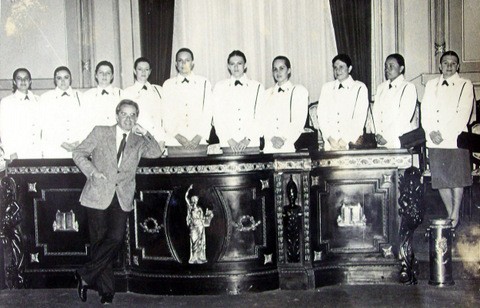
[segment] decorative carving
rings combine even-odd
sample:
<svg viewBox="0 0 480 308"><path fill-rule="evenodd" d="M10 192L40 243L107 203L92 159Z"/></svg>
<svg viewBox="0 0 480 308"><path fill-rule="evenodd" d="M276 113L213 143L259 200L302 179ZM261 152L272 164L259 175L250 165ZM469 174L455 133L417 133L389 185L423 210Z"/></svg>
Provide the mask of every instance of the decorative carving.
<svg viewBox="0 0 480 308"><path fill-rule="evenodd" d="M56 213L56 218L53 224L53 231L56 232L78 232L79 230L79 226L78 221L75 220L75 215L72 209L70 212L60 212L58 209Z"/></svg>
<svg viewBox="0 0 480 308"><path fill-rule="evenodd" d="M187 215L186 222L190 229L190 255L189 264L202 264L207 262L206 255L206 241L205 228L210 226L211 221L214 215L212 211L207 208L204 215L202 208L198 206L198 196L193 195L189 200L188 196L189 192L194 186L190 185L186 192L185 197L188 209L187 210Z"/></svg>
<svg viewBox="0 0 480 308"><path fill-rule="evenodd" d="M143 231L147 233L152 234L160 233L160 231L163 227L164 226L160 224L160 226L157 221L157 220L152 217L149 217L145 219L144 222L139 224Z"/></svg>
<svg viewBox="0 0 480 308"><path fill-rule="evenodd" d="M37 192L36 184L38 183L35 182L33 183L28 183L28 192Z"/></svg>
<svg viewBox="0 0 480 308"><path fill-rule="evenodd" d="M359 156L348 156L329 158L321 159L312 161L312 167L333 167L345 169L356 168L389 168L389 167L402 169L410 167L412 164L412 158L410 154L392 156L378 155L371 155Z"/></svg>
<svg viewBox="0 0 480 308"><path fill-rule="evenodd" d="M318 176L311 176L311 186L319 186L320 182L320 177Z"/></svg>
<svg viewBox="0 0 480 308"><path fill-rule="evenodd" d="M234 163L211 165L193 165L173 166L151 167L141 167L137 168L137 174L201 174L224 173L234 173L256 171L273 170L273 162L267 162L263 163L257 162L259 163Z"/></svg>
<svg viewBox="0 0 480 308"><path fill-rule="evenodd" d="M360 226L366 226L366 218L364 214L363 206L359 203L353 204L346 204L342 201L340 209L340 213L337 219L337 223L339 227Z"/></svg>
<svg viewBox="0 0 480 308"><path fill-rule="evenodd" d="M23 240L22 240L20 224L22 219L20 207L17 201L17 189L15 181L9 177L5 177L1 180L0 223L0 237L7 252L6 254L10 259L10 263L6 268L6 274L7 286L10 288L20 288L24 287L24 280L23 275L25 259L24 254ZM5 264L8 264L7 260L5 260Z"/></svg>
<svg viewBox="0 0 480 308"><path fill-rule="evenodd" d="M323 257L323 251L314 251L314 261L321 261Z"/></svg>
<svg viewBox="0 0 480 308"><path fill-rule="evenodd" d="M300 262L300 236L302 229L302 224L301 217L303 214L300 206L296 205L297 195L298 191L292 175L290 175L290 179L286 186L286 191L289 204L283 207L283 212L284 236L286 240L286 244L287 262Z"/></svg>
<svg viewBox="0 0 480 308"><path fill-rule="evenodd" d="M269 180L267 179L265 180L260 180L261 184L261 190L268 189L269 187Z"/></svg>
<svg viewBox="0 0 480 308"><path fill-rule="evenodd" d="M273 255L274 254L264 254L264 265L273 263L272 259Z"/></svg>
<svg viewBox="0 0 480 308"><path fill-rule="evenodd" d="M382 254L384 258L389 258L393 256L392 247L391 245L390 245L386 247L382 247Z"/></svg>
<svg viewBox="0 0 480 308"><path fill-rule="evenodd" d="M257 226L261 224L261 221L257 221L256 223L254 217L248 215L244 215L242 216L241 216L238 222L232 222L232 224L235 228L236 230L240 232L244 232L255 231L257 227Z"/></svg>
<svg viewBox="0 0 480 308"><path fill-rule="evenodd" d="M35 167L34 165L29 167L8 167L6 171L10 174L77 174L82 172L75 166L39 166Z"/></svg>
<svg viewBox="0 0 480 308"><path fill-rule="evenodd" d="M402 262L402 267L400 273L400 282L407 284L417 284L417 272L418 262L415 257L412 246L414 231L423 221L425 210L423 202L423 192L421 182L421 173L419 169L415 167L410 167L405 170L404 175L400 175L399 188L400 192L400 196L398 200L399 206L399 214L401 217L401 223L399 233L401 242L400 243L399 255Z"/></svg>
<svg viewBox="0 0 480 308"><path fill-rule="evenodd" d="M39 253L31 253L30 256L30 263L39 263Z"/></svg>
<svg viewBox="0 0 480 308"><path fill-rule="evenodd" d="M133 261L134 265L139 266L139 257L136 255L133 256Z"/></svg>
<svg viewBox="0 0 480 308"><path fill-rule="evenodd" d="M305 158L305 159L298 160L300 159L294 160L275 160L274 165L274 167L276 171L289 170L311 170L311 161L309 158Z"/></svg>

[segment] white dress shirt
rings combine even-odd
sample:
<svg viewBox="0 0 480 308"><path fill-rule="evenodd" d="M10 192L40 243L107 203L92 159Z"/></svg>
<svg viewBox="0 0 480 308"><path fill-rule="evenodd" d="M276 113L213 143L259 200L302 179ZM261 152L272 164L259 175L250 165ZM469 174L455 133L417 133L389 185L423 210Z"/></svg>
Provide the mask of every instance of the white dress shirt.
<svg viewBox="0 0 480 308"><path fill-rule="evenodd" d="M41 136L40 117L40 107L39 98L30 91L25 94L17 90L16 92L2 99L0 103L0 136L5 153L5 157L8 158L15 153L19 159L42 158Z"/></svg>
<svg viewBox="0 0 480 308"><path fill-rule="evenodd" d="M470 80L462 78L457 73L447 79L448 86L443 84L444 80L443 75L427 82L421 106L422 125L426 133L427 147L436 148L457 148L457 136L463 131L467 130L467 126L473 107L474 97L473 90L473 86ZM433 143L429 135L433 131L439 131L443 139L441 143L437 145Z"/></svg>
<svg viewBox="0 0 480 308"><path fill-rule="evenodd" d="M42 110L42 134L43 154L44 158L72 158L71 153L61 146L63 142L72 143L77 142L81 142L85 136L85 116L82 107L82 94L70 87L67 91L63 91L58 88L44 93L40 98L40 103Z"/></svg>
<svg viewBox="0 0 480 308"><path fill-rule="evenodd" d="M87 117L86 122L87 134L90 133L93 128L98 125L105 125L110 126L116 124L116 108L121 99L122 90L109 84L108 88L101 88L100 86L87 90L83 95L82 106Z"/></svg>
<svg viewBox="0 0 480 308"><path fill-rule="evenodd" d="M163 84L164 104L164 127L167 134L166 145L178 146L181 144L174 138L176 134L181 134L189 140L191 140L197 135L202 136L200 144L206 144L211 128L213 108L212 90L211 83L205 78L192 73L186 77L179 74L175 77L169 79Z"/></svg>
<svg viewBox="0 0 480 308"><path fill-rule="evenodd" d="M120 128L118 124L116 126L116 151L117 155L120 148L121 142L123 138L123 134L127 134L126 135L125 141L127 142L129 136L131 132L132 131L129 131L127 132ZM123 152L122 154L120 157L120 158L117 163L117 166L120 166L121 163L123 158Z"/></svg>
<svg viewBox="0 0 480 308"><path fill-rule="evenodd" d="M415 85L405 80L404 75L399 75L396 79L391 82L388 80L379 85L377 91L372 109L374 123L370 126L376 134L380 134L387 142L383 147L390 148L401 148L399 136L416 128L416 123L411 123L415 110L417 95Z"/></svg>
<svg viewBox="0 0 480 308"><path fill-rule="evenodd" d="M347 143L356 141L363 133L367 112L369 102L367 89L364 83L355 80L350 76L341 83L341 89L339 80L328 82L322 86L317 109L317 113L319 125L325 144L325 150L332 150L327 138L331 137L337 141L341 139Z"/></svg>
<svg viewBox="0 0 480 308"><path fill-rule="evenodd" d="M243 84L234 86L236 79L232 77L228 79L218 82L215 86L213 91L214 103L214 124L221 146L225 147L229 146L227 141L232 138L238 142L245 138L250 139L249 146L259 146L259 141L260 133L259 129L256 125L255 119L257 108L264 101L265 90L262 84L257 81L251 80L245 74L238 80Z"/></svg>
<svg viewBox="0 0 480 308"><path fill-rule="evenodd" d="M259 108L257 118L258 124L264 136L265 142L264 153L286 152L295 152L294 143L303 131L308 113L308 92L306 88L301 85L294 85L288 81L280 87L278 83L274 86L266 90L265 101ZM271 140L274 136L282 138L285 144L279 149L274 148Z"/></svg>
<svg viewBox="0 0 480 308"><path fill-rule="evenodd" d="M153 135L157 141L161 141L165 140L165 134L163 126L163 117L162 113L163 95L162 86L151 84L147 81L145 84L135 81L134 85L131 86L124 89L122 94L122 98L135 101L139 106L139 111L138 124L140 125Z"/></svg>

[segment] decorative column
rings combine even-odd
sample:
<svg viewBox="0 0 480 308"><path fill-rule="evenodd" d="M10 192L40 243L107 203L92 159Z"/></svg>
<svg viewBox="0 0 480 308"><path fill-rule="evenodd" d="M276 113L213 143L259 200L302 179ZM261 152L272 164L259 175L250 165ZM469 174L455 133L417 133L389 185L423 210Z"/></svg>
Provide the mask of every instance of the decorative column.
<svg viewBox="0 0 480 308"><path fill-rule="evenodd" d="M445 0L434 0L434 10L435 14L434 19L435 24L434 25L434 46L435 56L434 61L435 59L434 67L436 72L438 69L438 64L440 60L441 55L446 51L445 32Z"/></svg>
<svg viewBox="0 0 480 308"><path fill-rule="evenodd" d="M310 245L310 196L309 175L311 168L311 160L307 153L275 158L274 162L275 200L277 224L278 267L279 275L279 284L281 289L311 289L315 287L315 279L312 265L312 261Z"/></svg>
<svg viewBox="0 0 480 308"><path fill-rule="evenodd" d="M94 85L93 80L92 66L92 62L93 48L93 44L92 17L92 5L91 0L80 0L80 20L81 48L81 53L82 87L85 88L93 87Z"/></svg>

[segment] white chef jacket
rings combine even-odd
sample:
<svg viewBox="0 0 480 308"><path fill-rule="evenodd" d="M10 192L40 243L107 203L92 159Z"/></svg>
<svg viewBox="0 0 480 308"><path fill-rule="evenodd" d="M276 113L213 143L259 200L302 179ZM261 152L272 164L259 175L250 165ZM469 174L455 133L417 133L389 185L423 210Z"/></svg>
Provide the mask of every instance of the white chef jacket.
<svg viewBox="0 0 480 308"><path fill-rule="evenodd" d="M405 80L404 75L399 75L396 79L391 82L388 80L379 85L377 91L372 109L373 117L373 124L370 120L370 126L375 133L381 135L388 142L382 147L391 148L401 148L400 142L398 137L417 127L416 123L411 123L415 110L417 95L415 85Z"/></svg>
<svg viewBox="0 0 480 308"><path fill-rule="evenodd" d="M245 74L238 80L243 84L235 86L236 79L232 77L228 79L218 82L215 86L213 91L214 103L214 124L221 146L228 147L228 140L232 138L238 142L245 138L250 139L249 146L259 146L260 131L256 124L255 119L257 108L264 100L265 90L262 84L257 81L251 80Z"/></svg>
<svg viewBox="0 0 480 308"><path fill-rule="evenodd" d="M164 127L167 134L166 145L178 146L181 144L174 138L176 134L181 134L189 140L192 140L197 134L202 137L200 144L206 144L211 128L213 109L213 101L211 84L206 78L196 75L193 72L186 77L179 74L175 77L166 80L163 85L164 118Z"/></svg>
<svg viewBox="0 0 480 308"><path fill-rule="evenodd" d="M153 135L157 141L161 141L165 140L165 134L163 126L163 117L162 113L163 95L162 86L151 84L147 81L145 84L135 81L134 85L131 86L124 89L122 94L122 98L135 101L139 106L139 110L138 124L140 125ZM143 89L145 85L146 89Z"/></svg>
<svg viewBox="0 0 480 308"><path fill-rule="evenodd" d="M19 159L23 159L42 158L41 136L40 117L40 109L39 97L35 95L30 91L25 94L17 90L12 94L2 99L0 103L0 134L6 158L10 158L11 154L16 154Z"/></svg>
<svg viewBox="0 0 480 308"><path fill-rule="evenodd" d="M82 141L85 136L85 115L82 108L82 93L69 87L68 91L63 91L57 88L44 93L40 98L40 103L42 111L42 140L43 154L44 158L71 158L71 153L60 146L64 142L72 143ZM62 94L67 93L67 95Z"/></svg>
<svg viewBox="0 0 480 308"><path fill-rule="evenodd" d="M336 140L341 138L347 143L356 141L363 132L363 128L365 124L368 106L369 102L367 89L364 83L355 80L350 76L342 82L342 88L339 89L340 83L338 80L328 82L322 86L322 88L317 109L317 113L319 125L325 144L325 150L332 150L327 138L331 137Z"/></svg>
<svg viewBox="0 0 480 308"><path fill-rule="evenodd" d="M467 125L473 108L474 98L472 81L462 78L457 73L446 80L449 85L442 85L444 81L443 75L427 82L421 106L421 115L422 125L426 133L427 147L436 148L457 148L457 136L463 131L467 131ZM444 139L441 143L437 145L432 142L429 135L433 131L439 131Z"/></svg>
<svg viewBox="0 0 480 308"><path fill-rule="evenodd" d="M259 108L258 114L256 118L265 140L264 153L285 152L295 152L294 143L303 131L308 113L308 90L301 85L294 85L289 81L280 87L278 83L274 86L266 90L265 101ZM281 149L277 149L273 147L271 140L274 136L282 138L285 142Z"/></svg>
<svg viewBox="0 0 480 308"><path fill-rule="evenodd" d="M83 94L82 107L86 116L86 134L90 133L93 128L98 125L105 125L110 126L116 124L116 108L121 99L122 90L109 84L107 88L102 88L99 86L88 90Z"/></svg>

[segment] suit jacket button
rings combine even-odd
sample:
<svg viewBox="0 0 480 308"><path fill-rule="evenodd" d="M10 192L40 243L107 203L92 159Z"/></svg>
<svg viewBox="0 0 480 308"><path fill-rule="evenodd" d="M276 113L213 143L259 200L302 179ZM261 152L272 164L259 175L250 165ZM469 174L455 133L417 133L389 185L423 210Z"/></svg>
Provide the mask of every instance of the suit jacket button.
<svg viewBox="0 0 480 308"><path fill-rule="evenodd" d="M118 184L115 184L116 187L118 187Z"/></svg>
<svg viewBox="0 0 480 308"><path fill-rule="evenodd" d="M119 172L121 171L117 170L117 174L121 173Z"/></svg>

